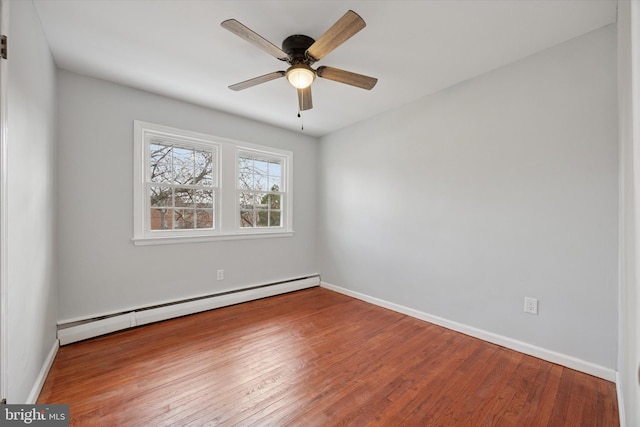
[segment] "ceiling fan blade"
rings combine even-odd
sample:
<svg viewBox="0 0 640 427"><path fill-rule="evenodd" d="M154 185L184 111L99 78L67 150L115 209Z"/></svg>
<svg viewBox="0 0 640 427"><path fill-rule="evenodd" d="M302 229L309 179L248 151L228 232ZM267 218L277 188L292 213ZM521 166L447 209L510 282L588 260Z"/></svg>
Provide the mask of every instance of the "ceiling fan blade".
<svg viewBox="0 0 640 427"><path fill-rule="evenodd" d="M238 83L229 86L229 88L235 91L239 91L256 85L270 81L279 78L286 76L284 71L277 71L254 78Z"/></svg>
<svg viewBox="0 0 640 427"><path fill-rule="evenodd" d="M280 60L288 60L289 56L279 48L264 38L235 19L230 19L222 22L221 26L259 48Z"/></svg>
<svg viewBox="0 0 640 427"><path fill-rule="evenodd" d="M358 14L351 10L349 10L331 27L307 49L307 56L316 61L321 59L365 27L366 23Z"/></svg>
<svg viewBox="0 0 640 427"><path fill-rule="evenodd" d="M306 87L308 88L301 89L297 89L298 95L299 106L299 110L302 111L308 110L313 108L311 86Z"/></svg>
<svg viewBox="0 0 640 427"><path fill-rule="evenodd" d="M315 71L319 77L354 86L365 89L370 90L377 84L377 78L367 76L327 66L321 66Z"/></svg>

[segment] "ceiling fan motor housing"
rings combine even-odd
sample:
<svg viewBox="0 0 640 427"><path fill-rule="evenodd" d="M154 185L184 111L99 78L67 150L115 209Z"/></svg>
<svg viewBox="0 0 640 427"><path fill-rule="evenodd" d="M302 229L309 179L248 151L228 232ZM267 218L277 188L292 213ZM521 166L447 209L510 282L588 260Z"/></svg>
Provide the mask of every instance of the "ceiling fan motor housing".
<svg viewBox="0 0 640 427"><path fill-rule="evenodd" d="M309 65L311 65L314 61L306 55L307 49L316 41L312 38L305 35L291 35L284 40L282 44L282 50L289 55L291 65L302 63Z"/></svg>

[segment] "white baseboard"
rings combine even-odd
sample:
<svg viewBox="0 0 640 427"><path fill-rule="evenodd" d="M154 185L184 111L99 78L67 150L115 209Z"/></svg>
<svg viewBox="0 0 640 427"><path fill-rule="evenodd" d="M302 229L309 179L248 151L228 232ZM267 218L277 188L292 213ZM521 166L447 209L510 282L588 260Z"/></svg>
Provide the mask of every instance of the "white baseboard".
<svg viewBox="0 0 640 427"><path fill-rule="evenodd" d="M275 284L249 288L219 295L182 302L178 302L153 308L133 310L106 318L91 320L79 325L58 329L58 336L61 345L64 345L113 332L133 327L218 308L312 287L320 285L319 275L306 278L293 280Z"/></svg>
<svg viewBox="0 0 640 427"><path fill-rule="evenodd" d="M53 363L56 355L59 348L59 340L56 339L48 355L43 364L43 365L27 398L26 404L35 404L38 398L46 379Z"/></svg>
<svg viewBox="0 0 640 427"><path fill-rule="evenodd" d="M465 334L477 338L529 355L582 372L616 383L616 371L596 364L510 338L470 326L413 309L324 282L320 282L320 286L379 306Z"/></svg>

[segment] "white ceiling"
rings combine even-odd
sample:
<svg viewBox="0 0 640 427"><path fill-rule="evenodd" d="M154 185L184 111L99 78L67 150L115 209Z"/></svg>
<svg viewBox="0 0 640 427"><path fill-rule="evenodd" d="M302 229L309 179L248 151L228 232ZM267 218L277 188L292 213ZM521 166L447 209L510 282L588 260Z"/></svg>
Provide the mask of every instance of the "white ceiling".
<svg viewBox="0 0 640 427"><path fill-rule="evenodd" d="M277 46L289 35L302 33L316 39L349 9L356 11L368 23L366 28L313 66L327 65L379 78L378 84L371 92L323 79L316 79L312 86L314 108L303 114L305 134L320 136L412 101L616 21L616 0L392 0L322 1L300 0L34 0L57 65L62 68L254 119L299 132L302 123L297 117L297 94L284 78L237 92L229 90L228 85L271 72L286 69L286 65L221 27L219 23L228 18L235 18Z"/></svg>

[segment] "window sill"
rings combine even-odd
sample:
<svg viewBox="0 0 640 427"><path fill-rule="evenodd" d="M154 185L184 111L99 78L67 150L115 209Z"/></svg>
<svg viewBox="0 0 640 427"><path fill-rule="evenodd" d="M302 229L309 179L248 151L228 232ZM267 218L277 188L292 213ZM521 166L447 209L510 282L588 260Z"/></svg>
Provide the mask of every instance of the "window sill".
<svg viewBox="0 0 640 427"><path fill-rule="evenodd" d="M244 232L232 233L222 233L214 235L198 236L170 236L148 237L136 237L131 239L135 246L141 246L164 245L173 244L196 243L231 240L258 239L267 238L293 237L295 231L266 231L264 232L256 232L248 233Z"/></svg>

